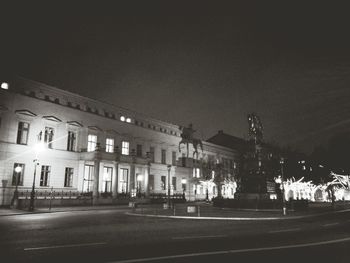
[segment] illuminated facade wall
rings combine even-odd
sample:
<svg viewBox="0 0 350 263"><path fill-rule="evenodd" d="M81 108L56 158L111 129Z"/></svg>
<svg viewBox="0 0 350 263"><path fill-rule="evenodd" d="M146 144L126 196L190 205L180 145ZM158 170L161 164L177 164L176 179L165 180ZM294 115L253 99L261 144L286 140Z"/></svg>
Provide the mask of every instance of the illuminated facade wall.
<svg viewBox="0 0 350 263"><path fill-rule="evenodd" d="M0 89L0 176L3 192L0 198L1 205L8 205L15 189L14 170L15 166L23 166L18 187L21 193L30 191L34 175L35 146L39 139L46 142L48 146L38 154L38 163L36 177L36 190L40 192L53 191L65 193L70 192L92 192L96 202L103 197L115 197L123 193L134 194L138 191L145 194L156 193L167 193L168 183L168 165L171 165L170 172L171 192L182 194L185 188L186 198L192 200L201 196L196 196L191 180L193 176L193 159L182 158L186 150L182 147L182 154L178 150L178 144L181 140L179 126L151 118L138 113L36 82L23 79L18 79L9 84L9 90ZM237 151L203 141L204 151L199 157L205 159L210 156L237 163L238 155ZM189 157L192 157L193 149L190 149Z"/></svg>

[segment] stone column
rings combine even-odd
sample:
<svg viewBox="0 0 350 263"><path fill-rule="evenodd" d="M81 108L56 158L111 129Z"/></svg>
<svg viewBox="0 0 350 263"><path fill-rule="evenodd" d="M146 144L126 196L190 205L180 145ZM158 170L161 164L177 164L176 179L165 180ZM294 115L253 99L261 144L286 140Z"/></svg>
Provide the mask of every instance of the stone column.
<svg viewBox="0 0 350 263"><path fill-rule="evenodd" d="M112 180L112 197L115 198L117 197L118 193L118 179L119 175L118 177L119 171L119 162L115 161L114 162L114 170Z"/></svg>
<svg viewBox="0 0 350 263"><path fill-rule="evenodd" d="M114 167L114 171L112 181L112 194L113 198L116 198L118 194L118 190L119 176L119 166L120 158L119 147L117 146L115 146L114 150L115 156Z"/></svg>
<svg viewBox="0 0 350 263"><path fill-rule="evenodd" d="M144 180L145 186L145 192L146 198L148 198L150 193L150 189L149 180L151 165L151 153L149 152L146 153L147 159L147 163L145 177L145 182Z"/></svg>
<svg viewBox="0 0 350 263"><path fill-rule="evenodd" d="M99 182L100 164L100 159L99 161L98 159L94 161L94 170L93 187L93 205L94 205L98 204L99 192Z"/></svg>
<svg viewBox="0 0 350 263"><path fill-rule="evenodd" d="M92 204L94 205L98 204L99 192L99 183L100 165L100 144L98 143L97 142L95 152L94 169L93 188L92 199L93 197Z"/></svg>
<svg viewBox="0 0 350 263"><path fill-rule="evenodd" d="M130 166L130 181L129 179L130 191L131 195L136 193L135 190L136 190L135 179L135 165L136 161L135 150L133 149L131 153L132 160Z"/></svg>

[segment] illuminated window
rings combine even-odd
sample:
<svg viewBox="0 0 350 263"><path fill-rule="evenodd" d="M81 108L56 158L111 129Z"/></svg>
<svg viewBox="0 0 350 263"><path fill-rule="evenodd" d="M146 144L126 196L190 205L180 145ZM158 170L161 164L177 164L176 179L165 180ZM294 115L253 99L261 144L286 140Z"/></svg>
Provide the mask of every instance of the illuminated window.
<svg viewBox="0 0 350 263"><path fill-rule="evenodd" d="M166 176L161 176L161 188L162 190L166 190Z"/></svg>
<svg viewBox="0 0 350 263"><path fill-rule="evenodd" d="M119 176L120 180L119 184L118 188L119 186L119 192L124 193L128 192L127 191L128 177L128 169L124 168L121 168L120 170L120 174Z"/></svg>
<svg viewBox="0 0 350 263"><path fill-rule="evenodd" d="M72 168L66 167L65 170L65 176L64 187L72 187L73 185L73 177L74 169Z"/></svg>
<svg viewBox="0 0 350 263"><path fill-rule="evenodd" d="M17 140L17 144L27 144L28 140L29 127L29 123L25 122L19 122L18 125Z"/></svg>
<svg viewBox="0 0 350 263"><path fill-rule="evenodd" d="M41 171L40 182L40 186L49 186L49 181L50 177L51 167L47 165L42 165Z"/></svg>
<svg viewBox="0 0 350 263"><path fill-rule="evenodd" d="M154 175L150 174L149 177L149 188L150 190L154 190Z"/></svg>
<svg viewBox="0 0 350 263"><path fill-rule="evenodd" d="M22 186L23 184L23 179L25 164L21 163L16 163L15 162L13 171L12 184L13 186L20 185ZM20 171L18 172L16 172L16 168ZM18 168L17 167L20 167L20 169Z"/></svg>
<svg viewBox="0 0 350 263"><path fill-rule="evenodd" d="M129 155L129 142L125 141L122 141L122 154L125 155Z"/></svg>
<svg viewBox="0 0 350 263"><path fill-rule="evenodd" d="M176 186L177 182L176 177L172 177L172 182L173 190L176 190Z"/></svg>
<svg viewBox="0 0 350 263"><path fill-rule="evenodd" d="M98 136L89 134L88 137L88 145L87 150L88 152L95 151L97 142L97 137Z"/></svg>
<svg viewBox="0 0 350 263"><path fill-rule="evenodd" d="M200 177L200 168L193 168L193 177L198 178Z"/></svg>
<svg viewBox="0 0 350 263"><path fill-rule="evenodd" d="M120 120L124 122L126 119L123 115L122 117L121 115Z"/></svg>
<svg viewBox="0 0 350 263"><path fill-rule="evenodd" d="M85 165L84 170L83 187L83 192L91 192L92 190L93 181L94 167L93 165Z"/></svg>
<svg viewBox="0 0 350 263"><path fill-rule="evenodd" d="M114 139L110 138L106 138L106 152L113 153L114 151Z"/></svg>
<svg viewBox="0 0 350 263"><path fill-rule="evenodd" d="M112 192L112 176L113 168L111 167L104 167L103 172L102 190L104 192Z"/></svg>
<svg viewBox="0 0 350 263"><path fill-rule="evenodd" d="M50 127L45 127L44 140L45 144L46 142L47 144L49 146L47 147L52 149L52 145L54 133L54 129Z"/></svg>

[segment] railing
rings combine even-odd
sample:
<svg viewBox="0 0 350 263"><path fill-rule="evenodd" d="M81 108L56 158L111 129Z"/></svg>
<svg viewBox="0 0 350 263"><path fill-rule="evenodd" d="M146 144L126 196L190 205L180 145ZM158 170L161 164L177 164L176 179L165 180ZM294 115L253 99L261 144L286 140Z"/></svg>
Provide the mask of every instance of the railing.
<svg viewBox="0 0 350 263"><path fill-rule="evenodd" d="M78 191L68 191L60 190L62 191L56 190L36 190L35 193L35 199L76 199L85 196L92 196L92 191L90 195L90 193L82 193ZM18 191L18 198L21 199L30 199L31 195L31 190L26 190L24 191Z"/></svg>

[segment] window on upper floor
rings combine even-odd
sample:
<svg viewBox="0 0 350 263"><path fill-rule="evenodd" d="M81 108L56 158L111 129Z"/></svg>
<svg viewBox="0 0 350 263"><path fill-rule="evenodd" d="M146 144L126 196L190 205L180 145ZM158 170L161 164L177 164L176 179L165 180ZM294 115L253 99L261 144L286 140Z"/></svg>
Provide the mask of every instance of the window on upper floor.
<svg viewBox="0 0 350 263"><path fill-rule="evenodd" d="M52 149L52 146L54 134L54 129L51 127L45 127L44 139L44 143L48 143L46 144L49 146L47 147Z"/></svg>
<svg viewBox="0 0 350 263"><path fill-rule="evenodd" d="M200 176L200 168L193 168L193 177L195 178L199 178Z"/></svg>
<svg viewBox="0 0 350 263"><path fill-rule="evenodd" d="M19 122L18 125L17 140L17 144L25 144L25 146L28 142L29 127L30 127L29 123L25 122Z"/></svg>
<svg viewBox="0 0 350 263"><path fill-rule="evenodd" d="M67 142L67 150L70 151L75 151L76 143L76 133L72 131L68 131Z"/></svg>
<svg viewBox="0 0 350 263"><path fill-rule="evenodd" d="M137 144L136 150L136 154L138 157L142 157L142 145L141 144Z"/></svg>
<svg viewBox="0 0 350 263"><path fill-rule="evenodd" d="M151 162L154 163L155 161L155 148L154 147L150 147L150 154Z"/></svg>
<svg viewBox="0 0 350 263"><path fill-rule="evenodd" d="M112 138L106 138L106 152L113 153L114 151L114 139Z"/></svg>
<svg viewBox="0 0 350 263"><path fill-rule="evenodd" d="M97 143L97 136L95 135L89 134L88 137L88 143L87 150L88 152L95 151Z"/></svg>
<svg viewBox="0 0 350 263"><path fill-rule="evenodd" d="M161 151L161 162L162 164L166 164L166 151L167 150L163 149Z"/></svg>
<svg viewBox="0 0 350 263"><path fill-rule="evenodd" d="M176 166L177 164L177 160L176 151L172 151L172 165Z"/></svg>
<svg viewBox="0 0 350 263"><path fill-rule="evenodd" d="M129 155L129 147L130 145L128 141L122 141L122 154L125 155Z"/></svg>

